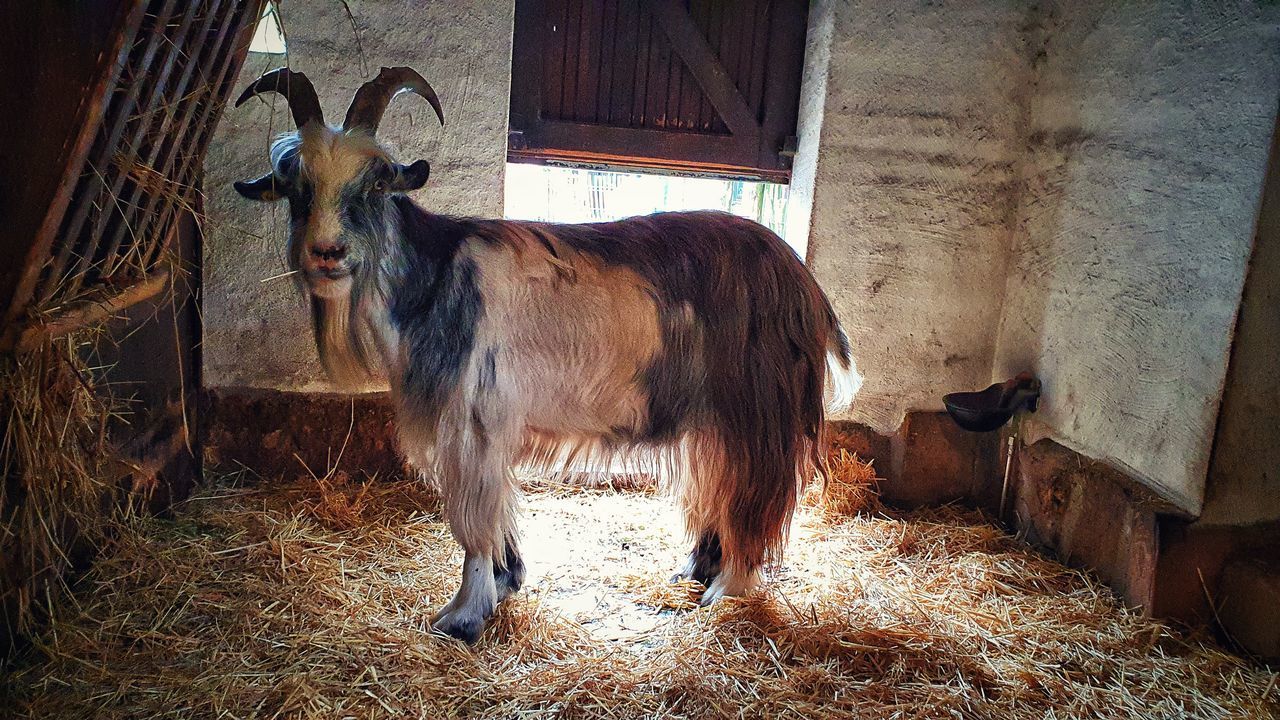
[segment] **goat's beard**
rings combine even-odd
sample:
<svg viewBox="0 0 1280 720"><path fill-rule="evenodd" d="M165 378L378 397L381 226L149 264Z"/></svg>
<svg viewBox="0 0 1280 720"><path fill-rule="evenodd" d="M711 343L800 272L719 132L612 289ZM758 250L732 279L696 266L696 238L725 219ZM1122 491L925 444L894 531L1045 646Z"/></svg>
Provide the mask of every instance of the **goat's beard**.
<svg viewBox="0 0 1280 720"><path fill-rule="evenodd" d="M378 351L370 335L370 328L360 309L354 291L327 297L311 295L313 327L320 360L331 382L340 389L355 392L374 389L383 378L377 363Z"/></svg>

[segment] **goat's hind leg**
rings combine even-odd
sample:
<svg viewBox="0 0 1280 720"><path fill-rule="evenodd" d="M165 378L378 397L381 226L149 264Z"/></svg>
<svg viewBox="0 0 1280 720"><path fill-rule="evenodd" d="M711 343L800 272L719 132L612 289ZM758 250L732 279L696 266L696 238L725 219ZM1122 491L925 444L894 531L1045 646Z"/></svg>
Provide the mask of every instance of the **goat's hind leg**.
<svg viewBox="0 0 1280 720"><path fill-rule="evenodd" d="M505 540L505 546L504 551L505 561L502 565L494 564L493 570L497 593L497 602L502 602L520 590L525 579L526 569L514 537L508 536Z"/></svg>
<svg viewBox="0 0 1280 720"><path fill-rule="evenodd" d="M720 573L722 568L722 551L719 533L713 530L705 530L700 535L683 568L671 578L671 582L676 582L692 580L708 587Z"/></svg>

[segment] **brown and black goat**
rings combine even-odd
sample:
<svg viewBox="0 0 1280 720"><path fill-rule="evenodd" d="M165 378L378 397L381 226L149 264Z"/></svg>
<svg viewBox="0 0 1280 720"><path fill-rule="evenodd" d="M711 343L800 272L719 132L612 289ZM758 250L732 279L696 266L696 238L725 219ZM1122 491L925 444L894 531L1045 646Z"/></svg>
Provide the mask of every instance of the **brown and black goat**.
<svg viewBox="0 0 1280 720"><path fill-rule="evenodd" d="M400 447L412 464L440 482L448 524L465 551L460 590L432 620L435 630L474 642L498 603L519 589L525 573L517 542L517 493L511 467L524 463L551 465L586 456L598 459L636 447L658 460L681 499L693 550L680 576L705 583L704 604L752 590L763 564L779 555L801 485L823 471L824 411L848 405L859 384L848 342L826 297L794 252L776 234L753 222L719 212L662 213L607 223L572 225L448 217L427 212L403 194L423 187L430 169L425 160L398 165L374 139L379 120L392 96L407 89L425 98L445 122L437 95L420 75L408 68L386 68L358 90L341 128L326 126L314 88L301 73L273 70L248 87L236 105L263 91L284 94L299 129L272 143L272 172L234 187L247 199L289 201L291 219L288 258L310 300L319 355L334 382L353 385L377 376L388 381L397 410Z"/></svg>

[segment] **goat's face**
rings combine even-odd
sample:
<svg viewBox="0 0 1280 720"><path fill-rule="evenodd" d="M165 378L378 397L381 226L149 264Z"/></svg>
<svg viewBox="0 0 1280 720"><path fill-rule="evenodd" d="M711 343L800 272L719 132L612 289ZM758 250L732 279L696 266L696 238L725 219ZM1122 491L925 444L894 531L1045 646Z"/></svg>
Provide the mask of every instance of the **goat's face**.
<svg viewBox="0 0 1280 720"><path fill-rule="evenodd" d="M341 130L326 125L315 89L305 75L282 68L268 72L248 87L236 102L237 107L260 93L273 92L286 97L298 131L280 137L271 147L272 171L258 179L235 183L235 189L246 198L263 201L289 200L291 219L289 261L292 269L298 271L312 295L321 298L339 298L351 293L352 277L374 262L395 218L389 207L390 195L420 188L427 180L430 166L422 159L406 166L393 162L375 140L376 130L388 104L397 93L409 91L426 99L444 125L443 112L434 90L419 74L408 68L382 68L377 77L361 86L350 105Z"/></svg>
<svg viewBox="0 0 1280 720"><path fill-rule="evenodd" d="M388 211L391 195L421 188L429 176L429 164L421 159L409 165L395 164L369 134L361 130L342 131L312 122L297 132L282 136L271 146L272 174L261 180L235 183L235 189L246 198L263 201L288 200L291 222L288 253L291 269L299 272L309 292L319 297L336 297L350 293L352 276L377 257L395 216Z"/></svg>

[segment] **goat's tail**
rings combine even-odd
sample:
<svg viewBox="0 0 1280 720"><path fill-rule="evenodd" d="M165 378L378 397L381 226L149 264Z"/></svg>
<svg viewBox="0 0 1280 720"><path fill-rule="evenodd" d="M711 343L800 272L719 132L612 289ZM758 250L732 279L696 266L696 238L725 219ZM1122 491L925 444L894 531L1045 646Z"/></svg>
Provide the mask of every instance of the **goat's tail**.
<svg viewBox="0 0 1280 720"><path fill-rule="evenodd" d="M826 374L824 396L827 413L838 413L847 409L852 403L863 382L863 378L858 372L852 356L848 338L833 313L826 357Z"/></svg>

